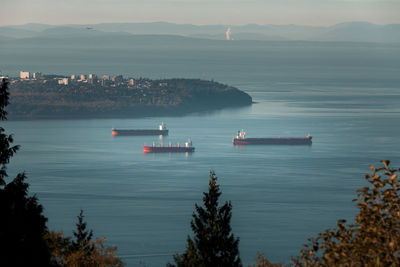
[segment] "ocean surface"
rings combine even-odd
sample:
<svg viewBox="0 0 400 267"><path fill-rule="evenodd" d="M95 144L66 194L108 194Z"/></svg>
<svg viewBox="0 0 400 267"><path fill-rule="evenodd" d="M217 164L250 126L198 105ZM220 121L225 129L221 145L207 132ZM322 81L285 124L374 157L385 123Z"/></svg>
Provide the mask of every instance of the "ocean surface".
<svg viewBox="0 0 400 267"><path fill-rule="evenodd" d="M352 201L356 196L356 189L366 185L364 177L370 164L379 165L381 159L391 159L393 167L400 167L400 45L387 45L344 43L289 42L280 44L255 42L234 46L178 49L166 48L167 52L142 48L141 53L133 53L122 59L120 51L100 59L101 49L88 51L83 61L80 50L62 64L55 59L34 53L26 59L30 71L61 73L138 73L142 76L156 78L182 77L212 79L238 87L251 95L255 102L251 107L178 117L127 119L10 121L3 124L7 131L14 134L15 143L21 145L21 149L13 158L9 167L10 176L24 170L27 174L31 193L36 195L44 206L49 228L71 235L80 209L84 210L88 226L94 230L95 236L106 236L107 244L117 246L119 255L128 266L162 266L173 261L172 254L185 250L187 235L191 235L190 223L195 203L202 204L202 192L207 190L210 169L215 171L222 191L222 201L232 201L232 232L240 238L240 254L244 265L254 263L257 251L263 252L268 259L274 262L288 262L292 256L296 256L309 237L314 237L326 228L334 227L337 220L343 218L352 221L357 211ZM232 137L241 129L245 129L248 137L301 137L309 133L314 137L312 146L232 146ZM191 154L142 154L142 146L154 142L184 142L190 137L197 150ZM171 134L164 138L144 136L111 137L111 128L156 128L162 121L167 124ZM0 65L1 69L13 73L25 68L22 58L9 56Z"/></svg>

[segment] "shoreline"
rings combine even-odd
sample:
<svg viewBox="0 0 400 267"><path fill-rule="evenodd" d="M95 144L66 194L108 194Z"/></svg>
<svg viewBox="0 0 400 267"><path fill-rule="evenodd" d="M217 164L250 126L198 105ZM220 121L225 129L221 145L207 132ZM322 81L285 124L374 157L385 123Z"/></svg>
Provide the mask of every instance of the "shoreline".
<svg viewBox="0 0 400 267"><path fill-rule="evenodd" d="M75 116L30 116L14 115L9 112L7 121L33 121L56 120L80 120L113 119L140 119L149 118L172 117L176 117L176 118L189 116L190 115L207 115L219 112L226 110L235 110L250 107L258 102L251 102L250 104L246 104L235 106L229 106L212 109L205 110L205 109L183 112L181 110L167 111L161 111L157 113L151 114L137 114L136 116L133 114L114 114L110 115L100 114L102 115L91 114Z"/></svg>

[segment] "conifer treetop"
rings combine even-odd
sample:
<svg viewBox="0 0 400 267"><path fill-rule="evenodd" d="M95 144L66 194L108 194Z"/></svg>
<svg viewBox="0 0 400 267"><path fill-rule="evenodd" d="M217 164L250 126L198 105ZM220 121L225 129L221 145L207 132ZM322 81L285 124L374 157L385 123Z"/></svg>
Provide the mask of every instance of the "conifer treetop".
<svg viewBox="0 0 400 267"><path fill-rule="evenodd" d="M193 239L188 235L187 242L187 247L185 252L181 255L177 254L174 257L177 266L205 266L209 267L218 266L242 266L238 251L239 238L236 238L231 231L230 221L232 216L232 207L231 203L227 201L224 205L220 206L218 201L221 194L220 188L217 182L217 178L214 172L210 171L210 176L208 192L203 192L203 206L195 204L195 211L192 216L191 227L194 234Z"/></svg>

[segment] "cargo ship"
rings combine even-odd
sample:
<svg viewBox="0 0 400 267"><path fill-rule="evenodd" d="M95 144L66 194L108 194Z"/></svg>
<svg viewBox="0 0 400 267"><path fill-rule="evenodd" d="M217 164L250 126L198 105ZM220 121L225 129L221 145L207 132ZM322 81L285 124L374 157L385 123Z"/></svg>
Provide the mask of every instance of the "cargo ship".
<svg viewBox="0 0 400 267"><path fill-rule="evenodd" d="M238 131L238 135L233 138L233 144L236 145L250 145L254 144L283 145L311 145L312 143L312 136L308 135L304 137L286 137L264 138L246 138L245 136L246 134L244 130Z"/></svg>
<svg viewBox="0 0 400 267"><path fill-rule="evenodd" d="M163 123L159 125L159 129L137 129L133 130L123 129L118 129L112 128L112 136L131 136L150 135L160 135L165 136L163 135L168 135L168 129L166 129L166 127L164 123Z"/></svg>
<svg viewBox="0 0 400 267"><path fill-rule="evenodd" d="M173 152L194 152L195 148L192 145L192 143L190 139L186 142L185 142L184 146L180 146L179 143L177 145L173 146L172 145L170 142L168 146L161 145L163 144L157 145L154 142L152 146L143 146L143 153L154 153Z"/></svg>

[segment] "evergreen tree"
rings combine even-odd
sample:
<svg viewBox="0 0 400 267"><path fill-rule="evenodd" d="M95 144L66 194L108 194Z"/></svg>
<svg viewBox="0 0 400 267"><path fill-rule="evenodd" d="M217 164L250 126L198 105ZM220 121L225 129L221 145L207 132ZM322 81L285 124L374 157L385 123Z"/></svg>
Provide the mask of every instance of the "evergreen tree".
<svg viewBox="0 0 400 267"><path fill-rule="evenodd" d="M87 224L83 219L84 219L83 210L81 210L79 216L77 216L78 220L78 222L76 226L77 231L73 231L73 234L76 240L72 242L74 249L77 250L80 248L84 248L87 252L90 252L93 248L93 247L89 245L93 235L93 231L91 229L90 231L86 230Z"/></svg>
<svg viewBox="0 0 400 267"><path fill-rule="evenodd" d="M177 266L202 266L206 267L221 266L242 266L238 249L239 239L234 237L231 231L230 221L232 216L231 212L232 207L230 202L226 202L223 206L219 207L219 198L221 194L219 186L216 182L217 178L211 170L210 175L209 189L208 193L204 193L203 201L204 207L195 205L196 213L193 213L193 219L191 222L191 227L194 233L194 238L187 237L187 250L181 255L176 254L174 257Z"/></svg>
<svg viewBox="0 0 400 267"><path fill-rule="evenodd" d="M0 173L0 187L4 187L6 185L5 178L8 176L6 171L8 162L9 163L10 159L19 148L19 146L12 146L13 140L12 135L5 134L5 129L2 127L0 127L0 162L1 166ZM0 121L5 121L7 118L7 112L5 108L9 103L9 93L7 89L8 87L8 83L4 78L0 83Z"/></svg>
<svg viewBox="0 0 400 267"><path fill-rule="evenodd" d="M76 225L77 230L73 232L74 238L75 240L69 237L65 237L62 232L49 231L46 235L46 240L48 245L52 250L51 260L54 264L59 266L94 267L123 267L124 265L120 258L116 257L117 248L113 246L106 246L104 237L93 239L92 240L93 234L92 230L88 231L86 228L86 223L84 220L83 211L81 210L78 218L78 222Z"/></svg>
<svg viewBox="0 0 400 267"><path fill-rule="evenodd" d="M38 202L35 196L28 197L28 192L29 184L25 182L26 177L24 173L20 173L12 181L7 184L5 179L8 177L7 171L7 165L14 154L18 149L18 146L12 146L13 139L11 135L5 134L5 129L0 126L0 162L1 166L0 173L0 262L2 266L50 266L50 254L43 237L47 230L46 225L47 219L43 214L43 208ZM4 122L7 118L7 113L5 108L9 103L9 99L8 84L6 80L0 81L0 120Z"/></svg>

